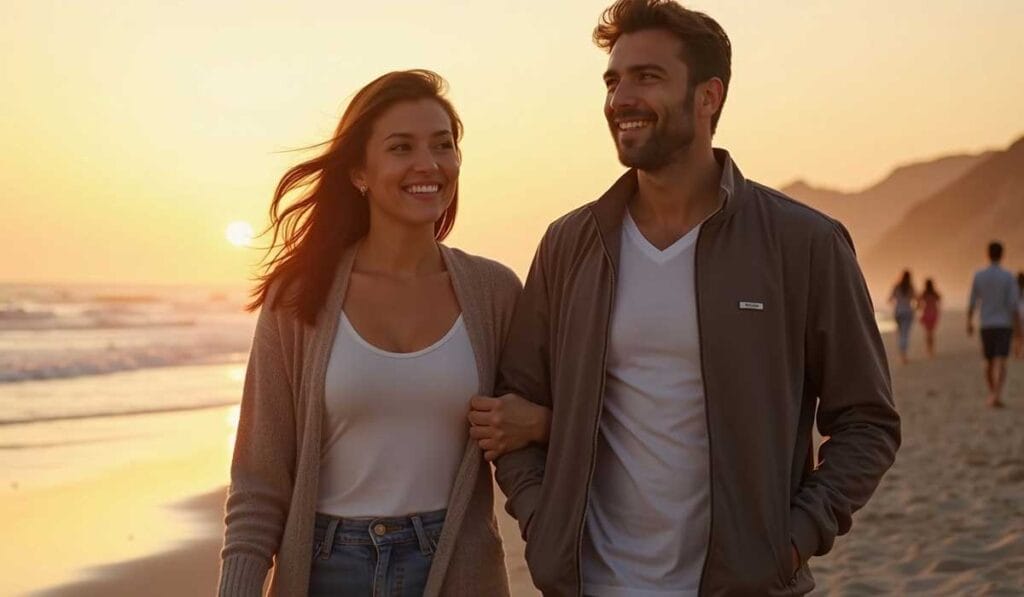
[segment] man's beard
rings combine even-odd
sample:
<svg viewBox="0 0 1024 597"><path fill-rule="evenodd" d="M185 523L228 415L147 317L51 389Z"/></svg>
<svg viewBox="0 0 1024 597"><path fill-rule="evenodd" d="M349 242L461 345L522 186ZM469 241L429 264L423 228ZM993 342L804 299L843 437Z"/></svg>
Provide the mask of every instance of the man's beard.
<svg viewBox="0 0 1024 597"><path fill-rule="evenodd" d="M672 163L676 155L685 152L695 138L695 127L692 115L694 96L692 88L688 93L682 109L666 115L664 121L659 120L654 125L648 139L640 145L625 147L619 143L617 125L611 124L619 160L624 166L646 171L657 171ZM623 116L618 113L616 117Z"/></svg>

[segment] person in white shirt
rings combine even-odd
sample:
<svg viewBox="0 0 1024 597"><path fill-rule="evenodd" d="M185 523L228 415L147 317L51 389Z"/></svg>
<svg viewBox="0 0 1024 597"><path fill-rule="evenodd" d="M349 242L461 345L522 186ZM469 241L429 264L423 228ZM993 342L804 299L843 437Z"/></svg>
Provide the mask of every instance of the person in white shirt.
<svg viewBox="0 0 1024 597"><path fill-rule="evenodd" d="M991 408L1003 407L1002 397L1006 376L1006 362L1014 329L1019 327L1018 286L1012 274L999 265L1003 255L1003 244L993 241L988 247L990 266L975 273L970 294L967 319L967 334L974 335L974 312L980 303L980 330L985 364L985 375L988 391L987 403Z"/></svg>

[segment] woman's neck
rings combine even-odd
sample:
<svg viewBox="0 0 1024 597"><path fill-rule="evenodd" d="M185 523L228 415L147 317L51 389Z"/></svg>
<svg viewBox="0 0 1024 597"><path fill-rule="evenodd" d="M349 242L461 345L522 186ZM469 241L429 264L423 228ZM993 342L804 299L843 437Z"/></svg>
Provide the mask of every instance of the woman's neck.
<svg viewBox="0 0 1024 597"><path fill-rule="evenodd" d="M371 221L370 230L360 245L355 264L355 268L357 272L384 274L405 277L413 277L443 272L445 268L438 244L433 233L433 227L411 227L399 225L376 225Z"/></svg>

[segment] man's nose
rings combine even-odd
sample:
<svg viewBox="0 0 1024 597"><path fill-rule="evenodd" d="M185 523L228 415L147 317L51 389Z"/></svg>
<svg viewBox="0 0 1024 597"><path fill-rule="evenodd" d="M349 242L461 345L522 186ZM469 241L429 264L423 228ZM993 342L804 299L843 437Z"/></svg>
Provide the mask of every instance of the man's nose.
<svg viewBox="0 0 1024 597"><path fill-rule="evenodd" d="M625 82L620 82L610 94L608 98L608 106L613 110L617 110L634 107L637 103L637 99L632 86Z"/></svg>

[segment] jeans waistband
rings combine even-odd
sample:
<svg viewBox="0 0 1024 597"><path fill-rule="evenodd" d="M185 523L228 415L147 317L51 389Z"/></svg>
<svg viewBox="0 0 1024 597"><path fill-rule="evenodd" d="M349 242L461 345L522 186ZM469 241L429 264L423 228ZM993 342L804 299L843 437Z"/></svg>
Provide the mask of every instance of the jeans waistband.
<svg viewBox="0 0 1024 597"><path fill-rule="evenodd" d="M329 558L335 544L364 545L382 545L416 541L424 555L431 555L436 549L436 541L430 536L438 534L446 515L446 509L397 517L338 517L316 512L315 527L315 534L324 533L318 543L315 557Z"/></svg>

